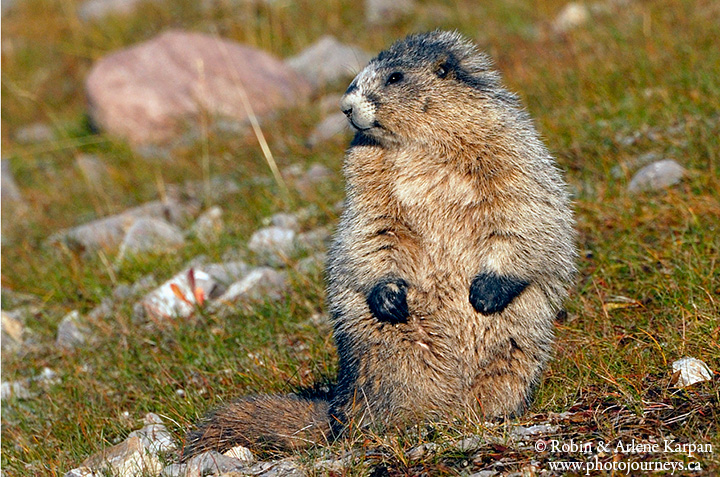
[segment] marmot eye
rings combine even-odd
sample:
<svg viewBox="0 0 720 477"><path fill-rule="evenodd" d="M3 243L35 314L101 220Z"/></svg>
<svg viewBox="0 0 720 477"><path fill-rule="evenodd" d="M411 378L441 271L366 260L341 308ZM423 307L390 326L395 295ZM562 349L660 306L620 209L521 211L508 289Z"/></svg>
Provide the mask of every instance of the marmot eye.
<svg viewBox="0 0 720 477"><path fill-rule="evenodd" d="M436 73L440 78L445 78L448 74L450 70L450 68L448 64L447 63L443 63L437 66Z"/></svg>
<svg viewBox="0 0 720 477"><path fill-rule="evenodd" d="M400 82L404 77L402 73L400 72L393 72L388 78L386 84L392 84Z"/></svg>

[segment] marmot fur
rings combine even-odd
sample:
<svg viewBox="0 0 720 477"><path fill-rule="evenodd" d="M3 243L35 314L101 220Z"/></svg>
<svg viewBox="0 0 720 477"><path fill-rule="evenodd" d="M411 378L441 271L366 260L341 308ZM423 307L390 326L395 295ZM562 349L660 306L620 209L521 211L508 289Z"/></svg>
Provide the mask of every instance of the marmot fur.
<svg viewBox="0 0 720 477"><path fill-rule="evenodd" d="M340 104L356 133L344 162L347 196L342 217L327 257L327 298L339 359L338 380L329 399L308 399L293 395L245 398L217 411L188 436L185 457L206 449L224 450L236 444L291 449L336 438L350 422L354 426L392 427L450 416L508 417L524 412L551 352L554 321L575 274L574 222L566 188L556 165L516 97L504 88L489 59L457 33L437 31L409 36L378 55L351 83Z"/></svg>

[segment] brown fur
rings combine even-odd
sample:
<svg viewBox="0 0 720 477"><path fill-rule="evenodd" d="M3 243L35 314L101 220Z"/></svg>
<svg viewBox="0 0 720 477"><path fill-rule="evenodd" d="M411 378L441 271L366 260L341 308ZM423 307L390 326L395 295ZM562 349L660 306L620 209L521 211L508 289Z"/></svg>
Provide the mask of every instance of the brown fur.
<svg viewBox="0 0 720 477"><path fill-rule="evenodd" d="M338 381L328 407L293 398L274 416L271 408L258 409L256 400L243 400L221 411L193 436L215 429L234 428L235 441L252 445L265 440L292 448L298 444L266 436L255 420L266 422L272 433L289 434L309 424L321 430L306 440L317 442L330 435L337 436L348 423L386 427L451 415L508 416L524 412L551 352L554 316L558 313L574 275L575 250L572 213L562 177L516 97L503 88L488 59L456 33L435 32L407 37L376 57L354 80L340 104L358 133L345 159L347 202L329 255L327 296L339 358ZM209 447L192 443L192 449Z"/></svg>

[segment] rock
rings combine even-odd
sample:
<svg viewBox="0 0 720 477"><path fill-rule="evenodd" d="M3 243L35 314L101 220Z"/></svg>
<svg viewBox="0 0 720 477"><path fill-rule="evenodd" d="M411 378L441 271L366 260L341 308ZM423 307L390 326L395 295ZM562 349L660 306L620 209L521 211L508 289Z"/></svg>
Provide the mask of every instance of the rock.
<svg viewBox="0 0 720 477"><path fill-rule="evenodd" d="M165 319L172 317L188 318L195 311L195 307L199 305L197 299L201 295L203 300L212 301L221 296L227 289L229 285L241 279L250 272L250 267L242 261L220 264L203 264L196 268L190 267L179 273L148 294L139 302L135 304L134 314L135 320L141 320L146 317ZM194 282L194 289L190 283Z"/></svg>
<svg viewBox="0 0 720 477"><path fill-rule="evenodd" d="M79 312L76 310L69 313L63 318L58 327L56 342L57 345L63 348L72 349L85 345L91 338L87 323L84 323Z"/></svg>
<svg viewBox="0 0 720 477"><path fill-rule="evenodd" d="M211 202L222 202L227 196L241 192L240 186L234 181L225 177L212 177L208 184L204 181L188 181L184 183L182 187L178 192L184 195L199 199L204 198ZM205 197L209 194L209 197Z"/></svg>
<svg viewBox="0 0 720 477"><path fill-rule="evenodd" d="M561 428L557 425L543 424L538 424L527 427L523 426L514 426L510 433L511 437L518 439L523 439L534 436L541 435L551 434L556 432Z"/></svg>
<svg viewBox="0 0 720 477"><path fill-rule="evenodd" d="M224 224L222 219L223 211L220 207L214 206L201 214L192 226L190 230L191 235L195 236L199 240L205 243L217 241L224 228Z"/></svg>
<svg viewBox="0 0 720 477"><path fill-rule="evenodd" d="M311 92L308 82L279 60L260 50L207 35L177 31L169 31L141 44L114 53L99 60L92 69L86 80L86 88L92 120L104 130L125 138L133 145L166 142L176 137L179 121L190 120L205 112L211 115L225 117L244 122L249 118L243 101L246 97L256 116L264 116L305 101Z"/></svg>
<svg viewBox="0 0 720 477"><path fill-rule="evenodd" d="M243 279L232 284L223 295L218 298L217 302L224 305L231 305L240 302L246 303L262 301L275 301L280 299L284 296L287 289L286 275L268 267L260 267L253 270L249 273Z"/></svg>
<svg viewBox="0 0 720 477"><path fill-rule="evenodd" d="M193 216L197 213L197 207L193 203L170 200L168 201L154 201L127 210L119 214L95 220L79 226L64 230L52 235L46 243L52 245L62 243L72 250L79 252L92 252L104 249L113 249L120 245L124 238L128 229L140 218L152 218L163 219L176 226L183 226Z"/></svg>
<svg viewBox="0 0 720 477"><path fill-rule="evenodd" d="M346 116L341 112L330 115L326 117L315 127L308 140L308 146L313 147L321 143L331 139L336 136L346 135L351 132Z"/></svg>
<svg viewBox="0 0 720 477"><path fill-rule="evenodd" d="M93 187L98 188L104 188L109 181L109 173L106 164L98 156L89 154L81 154L76 157L76 163L86 181Z"/></svg>
<svg viewBox="0 0 720 477"><path fill-rule="evenodd" d="M165 253L173 251L183 246L185 242L182 231L164 220L150 217L142 217L137 219L127 231L121 244L117 260L119 263L128 256L146 253Z"/></svg>
<svg viewBox="0 0 720 477"><path fill-rule="evenodd" d="M292 230L296 232L300 229L300 222L298 216L293 214L285 213L276 213L263 222L268 226L272 226Z"/></svg>
<svg viewBox="0 0 720 477"><path fill-rule="evenodd" d="M157 455L147 452L143 445L140 437L132 436L121 443L104 450L88 458L77 468L67 473L65 477L76 475L112 475L116 477L134 477L140 475L158 475L162 469L162 465Z"/></svg>
<svg viewBox="0 0 720 477"><path fill-rule="evenodd" d="M101 19L109 15L127 15L133 13L137 6L147 1L145 0L88 0L81 4L78 11L79 17L84 21Z"/></svg>
<svg viewBox="0 0 720 477"><path fill-rule="evenodd" d="M629 191L634 193L649 190L654 190L666 188L679 183L685 174L685 169L674 160L661 160L648 165L639 170L632 179L628 187Z"/></svg>
<svg viewBox="0 0 720 477"><path fill-rule="evenodd" d="M2 331L0 341L2 352L17 352L22 348L25 331L23 324L9 313L5 313L4 309L1 313L2 325Z"/></svg>
<svg viewBox="0 0 720 477"><path fill-rule="evenodd" d="M395 23L403 17L412 13L415 8L415 0L365 0L365 14L366 20L369 24L376 25L384 24L385 25Z"/></svg>
<svg viewBox="0 0 720 477"><path fill-rule="evenodd" d="M257 255L259 260L264 264L275 266L283 266L296 253L296 234L294 230L274 226L259 229L252 235L248 244L248 248Z"/></svg>
<svg viewBox="0 0 720 477"><path fill-rule="evenodd" d="M223 453L223 455L245 462L249 463L254 461L255 457L253 453L248 448L238 445Z"/></svg>
<svg viewBox="0 0 720 477"><path fill-rule="evenodd" d="M33 397L32 393L28 390L25 382L21 381L15 381L11 382L2 382L0 386L0 399L4 401L10 399L28 399Z"/></svg>
<svg viewBox="0 0 720 477"><path fill-rule="evenodd" d="M323 270L325 266L327 258L326 253L322 252L318 252L299 261L296 267L297 271L302 274L307 275L313 274Z"/></svg>
<svg viewBox="0 0 720 477"><path fill-rule="evenodd" d="M148 294L135 306L134 314L136 321L148 317L159 319L178 318L186 318L193 314L198 305L198 297L202 296L203 300L218 296L224 291L224 287L214 278L202 269L189 268L179 273Z"/></svg>
<svg viewBox="0 0 720 477"><path fill-rule="evenodd" d="M325 35L309 47L297 55L286 60L286 64L303 76L316 89L321 88L345 78L352 78L370 61L372 55L356 47L343 44L330 35Z"/></svg>
<svg viewBox="0 0 720 477"><path fill-rule="evenodd" d="M295 187L302 197L306 199L312 198L316 191L319 185L332 179L334 175L332 171L323 165L318 163L313 163L306 172L294 181Z"/></svg>
<svg viewBox="0 0 720 477"><path fill-rule="evenodd" d="M1 299L2 309L6 310L28 305L41 303L41 299L36 295L21 292L5 287L1 287Z"/></svg>
<svg viewBox="0 0 720 477"><path fill-rule="evenodd" d="M566 4L554 20L552 26L553 30L557 33L563 33L581 26L589 21L590 17L590 11L586 5L579 3L572 2L567 4Z"/></svg>
<svg viewBox="0 0 720 477"><path fill-rule="evenodd" d="M23 144L27 144L44 142L48 142L54 140L54 134L52 128L46 124L37 122L21 128L17 130L14 136L17 142Z"/></svg>
<svg viewBox="0 0 720 477"><path fill-rule="evenodd" d="M209 451L196 455L183 464L174 464L167 467L162 471L162 476L167 477L202 477L208 475L218 475L227 472L246 470L246 462L227 456L215 451Z"/></svg>
<svg viewBox="0 0 720 477"><path fill-rule="evenodd" d="M618 179L625 177L626 171L638 168L661 159L660 153L652 152L648 152L622 162L613 167L610 172L613 178Z"/></svg>
<svg viewBox="0 0 720 477"><path fill-rule="evenodd" d="M172 451L177 448L177 444L163 423L160 417L153 413L147 413L144 419L144 427L139 430L134 431L129 434L127 438L137 437L140 439L143 446L149 453L156 455L160 453Z"/></svg>
<svg viewBox="0 0 720 477"><path fill-rule="evenodd" d="M29 211L29 207L23 198L21 193L15 181L10 167L10 163L8 159L3 159L0 161L1 165L0 178L1 178L0 189L0 199L4 209L6 204L11 208L14 215L23 216ZM6 220L2 221L4 230L6 226L6 221L9 217L5 217Z"/></svg>
<svg viewBox="0 0 720 477"><path fill-rule="evenodd" d="M326 227L319 227L310 231L302 233L297 236L296 242L298 249L306 251L311 251L324 250L327 246L331 238L331 231Z"/></svg>
<svg viewBox="0 0 720 477"><path fill-rule="evenodd" d="M29 391L29 386L33 383L47 386L57 384L59 380L56 372L49 368L45 367L39 375L26 379L20 381L2 382L0 396L3 400L12 398L19 399L27 399L32 398L36 395Z"/></svg>
<svg viewBox="0 0 720 477"><path fill-rule="evenodd" d="M682 388L687 387L699 382L712 380L713 374L709 368L703 361L690 357L684 357L672 363L673 375L677 374L676 386ZM674 376L672 380L676 380Z"/></svg>
<svg viewBox="0 0 720 477"><path fill-rule="evenodd" d="M437 443L425 443L411 449L404 454L406 458L411 461L418 460L429 457L436 454L439 451L440 447Z"/></svg>

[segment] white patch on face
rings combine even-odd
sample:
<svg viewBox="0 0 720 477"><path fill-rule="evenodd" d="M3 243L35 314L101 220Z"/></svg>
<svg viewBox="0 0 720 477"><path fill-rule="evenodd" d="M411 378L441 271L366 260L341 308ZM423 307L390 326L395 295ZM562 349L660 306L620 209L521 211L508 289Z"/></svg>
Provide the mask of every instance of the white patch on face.
<svg viewBox="0 0 720 477"><path fill-rule="evenodd" d="M361 130L368 129L374 126L375 122L375 106L367 99L366 94L374 82L377 75L377 71L367 69L362 71L356 79L356 88L351 92L342 97L340 104L341 110L346 113L352 126Z"/></svg>

